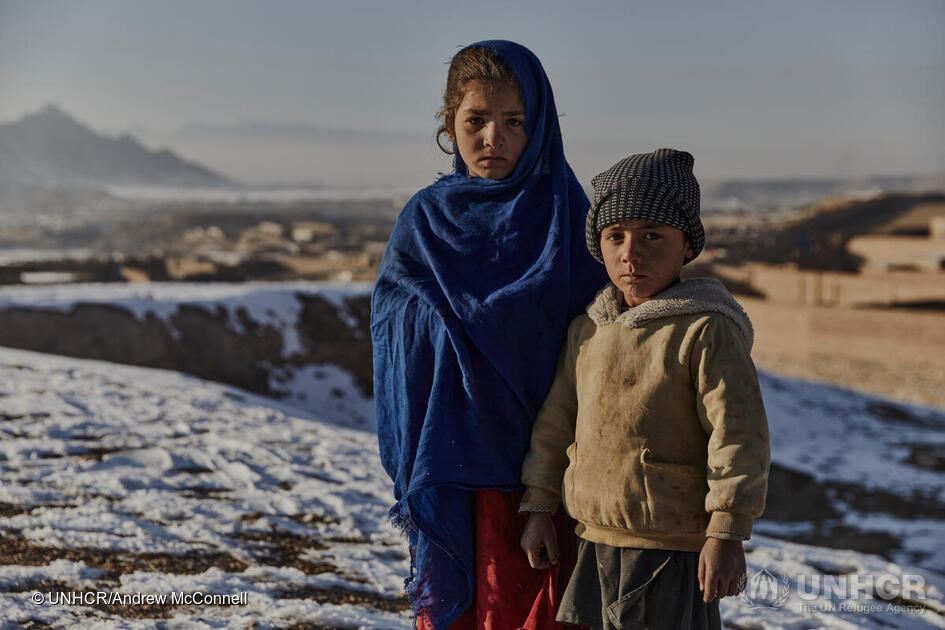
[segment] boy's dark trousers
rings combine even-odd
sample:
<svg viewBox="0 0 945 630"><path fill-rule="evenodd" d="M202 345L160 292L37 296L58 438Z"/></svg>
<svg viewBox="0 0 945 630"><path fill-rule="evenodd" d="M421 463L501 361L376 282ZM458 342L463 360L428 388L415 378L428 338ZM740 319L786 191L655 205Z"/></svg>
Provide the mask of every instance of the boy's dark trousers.
<svg viewBox="0 0 945 630"><path fill-rule="evenodd" d="M698 585L698 552L613 547L580 539L577 564L561 602L557 618L560 622L588 626L595 630L721 630L718 599L706 605Z"/></svg>

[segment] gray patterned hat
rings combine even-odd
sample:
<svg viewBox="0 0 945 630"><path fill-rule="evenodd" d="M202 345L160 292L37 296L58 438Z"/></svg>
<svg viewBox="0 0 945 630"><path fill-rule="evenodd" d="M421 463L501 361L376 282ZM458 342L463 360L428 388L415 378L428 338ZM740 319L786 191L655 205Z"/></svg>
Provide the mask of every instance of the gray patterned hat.
<svg viewBox="0 0 945 630"><path fill-rule="evenodd" d="M694 254L685 260L686 264L698 256L705 244L704 230L700 218L700 189L692 170L694 159L690 153L662 147L652 153L631 155L592 179L595 197L587 216L585 227L587 248L599 262L603 262L600 246L600 234L606 226L625 220L639 220L663 223L682 230L687 236Z"/></svg>

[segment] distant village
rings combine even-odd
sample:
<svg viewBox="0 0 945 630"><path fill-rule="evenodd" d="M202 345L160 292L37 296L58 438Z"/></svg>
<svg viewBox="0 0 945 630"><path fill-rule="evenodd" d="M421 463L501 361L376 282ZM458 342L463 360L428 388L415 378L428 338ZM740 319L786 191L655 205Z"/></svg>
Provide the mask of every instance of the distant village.
<svg viewBox="0 0 945 630"><path fill-rule="evenodd" d="M945 251L945 193L878 193L867 196L835 196L801 207L706 209L703 215L707 237L706 251L683 270L684 277L707 276L720 280L736 295L756 327L753 357L760 369L856 387L906 400L945 407ZM58 218L5 227L0 238L0 284L28 285L85 282L121 283L291 281L373 282L404 198L352 201L204 203L114 202L78 206L90 215L60 213L60 200L43 207L43 216Z"/></svg>
<svg viewBox="0 0 945 630"><path fill-rule="evenodd" d="M21 252L19 259L0 263L0 284L45 284L67 282L224 282L306 280L350 282L373 281L397 213L390 200L374 202L334 202L330 204L254 204L250 207L232 206L210 207L182 205L168 208L126 210L124 217L112 216L93 223L57 229L32 230L16 241L17 230L6 230L5 245ZM31 258L29 251L35 250L38 254Z"/></svg>

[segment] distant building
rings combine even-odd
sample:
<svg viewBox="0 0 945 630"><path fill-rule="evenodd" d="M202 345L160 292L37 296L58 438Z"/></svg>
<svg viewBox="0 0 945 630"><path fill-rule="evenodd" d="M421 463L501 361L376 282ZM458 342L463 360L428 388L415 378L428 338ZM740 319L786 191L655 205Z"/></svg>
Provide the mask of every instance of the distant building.
<svg viewBox="0 0 945 630"><path fill-rule="evenodd" d="M932 217L929 222L929 226L930 238L934 240L945 240L945 215Z"/></svg>
<svg viewBox="0 0 945 630"><path fill-rule="evenodd" d="M309 221L305 222L296 222L292 224L291 235L293 240L305 243L310 242L320 237L328 237L337 234L337 229L332 224L325 222L320 222Z"/></svg>

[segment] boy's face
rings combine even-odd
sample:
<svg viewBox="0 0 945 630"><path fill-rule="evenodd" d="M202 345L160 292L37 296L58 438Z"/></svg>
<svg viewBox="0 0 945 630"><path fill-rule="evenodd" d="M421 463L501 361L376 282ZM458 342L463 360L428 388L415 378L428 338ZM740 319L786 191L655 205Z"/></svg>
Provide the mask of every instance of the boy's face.
<svg viewBox="0 0 945 630"><path fill-rule="evenodd" d="M601 251L609 278L623 294L625 302L631 307L641 304L664 290L678 278L686 257L692 256L693 252L684 232L666 224L635 220L628 220L606 226L601 233Z"/></svg>

